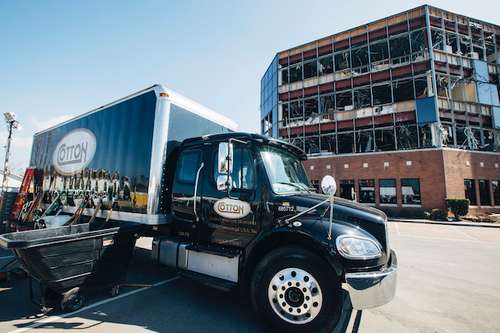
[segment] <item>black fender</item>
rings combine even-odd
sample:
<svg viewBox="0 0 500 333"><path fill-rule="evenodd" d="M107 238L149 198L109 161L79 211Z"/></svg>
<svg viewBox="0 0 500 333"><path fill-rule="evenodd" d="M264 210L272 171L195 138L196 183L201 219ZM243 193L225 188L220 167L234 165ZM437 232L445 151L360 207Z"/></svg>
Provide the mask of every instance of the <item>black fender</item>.
<svg viewBox="0 0 500 333"><path fill-rule="evenodd" d="M317 254L327 262L331 267L334 273L341 279L345 271L343 266L334 252L332 252L327 242L322 243L311 235L303 230L294 229L287 227L282 227L263 234L252 242L252 244L246 248L244 260L240 274L242 285L247 285L251 278L254 270L260 260L268 253L280 247L287 246L297 246Z"/></svg>

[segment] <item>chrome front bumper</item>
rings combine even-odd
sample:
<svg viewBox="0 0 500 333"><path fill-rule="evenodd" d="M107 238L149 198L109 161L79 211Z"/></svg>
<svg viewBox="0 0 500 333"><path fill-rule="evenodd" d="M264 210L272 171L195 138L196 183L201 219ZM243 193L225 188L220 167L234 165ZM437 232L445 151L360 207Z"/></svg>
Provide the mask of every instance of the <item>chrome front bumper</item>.
<svg viewBox="0 0 500 333"><path fill-rule="evenodd" d="M397 257L395 252L391 250L390 263L387 267L379 271L369 272L347 273L345 277L348 292L350 296L353 309L366 309L380 306L387 303L393 299L395 295L397 276Z"/></svg>

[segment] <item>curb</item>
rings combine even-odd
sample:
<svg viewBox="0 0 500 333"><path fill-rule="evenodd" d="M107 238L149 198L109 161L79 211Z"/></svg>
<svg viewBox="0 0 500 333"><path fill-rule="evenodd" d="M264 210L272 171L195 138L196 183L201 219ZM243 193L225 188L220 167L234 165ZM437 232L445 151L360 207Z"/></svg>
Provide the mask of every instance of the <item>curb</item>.
<svg viewBox="0 0 500 333"><path fill-rule="evenodd" d="M388 219L389 222L398 222L407 223L424 224L443 225L462 226L473 227L496 228L500 228L500 223L486 223L458 222L440 221L424 220L426 219L418 220L396 219Z"/></svg>

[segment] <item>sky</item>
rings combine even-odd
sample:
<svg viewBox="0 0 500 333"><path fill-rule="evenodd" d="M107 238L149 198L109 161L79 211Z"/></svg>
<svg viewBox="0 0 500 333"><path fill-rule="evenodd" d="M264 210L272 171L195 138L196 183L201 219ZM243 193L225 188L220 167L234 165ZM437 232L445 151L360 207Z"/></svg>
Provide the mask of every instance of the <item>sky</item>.
<svg viewBox="0 0 500 333"><path fill-rule="evenodd" d="M15 133L10 164L13 173L22 174L28 165L33 133L154 84L160 83L235 120L243 131L258 132L259 127L260 78L277 52L427 3L432 5L499 25L500 1L487 0L421 1L359 1L279 0L223 1L218 0L180 1L101 1L50 1L0 0L0 112L15 112L23 128ZM0 125L0 144L6 142L7 130ZM5 148L1 145L0 158L3 162Z"/></svg>

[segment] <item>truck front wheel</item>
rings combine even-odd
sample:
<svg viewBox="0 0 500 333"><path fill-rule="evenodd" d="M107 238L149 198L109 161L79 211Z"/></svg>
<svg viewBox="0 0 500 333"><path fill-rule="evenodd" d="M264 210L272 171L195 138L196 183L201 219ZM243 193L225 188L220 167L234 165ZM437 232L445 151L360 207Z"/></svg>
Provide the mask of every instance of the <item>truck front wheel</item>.
<svg viewBox="0 0 500 333"><path fill-rule="evenodd" d="M332 332L340 316L341 310L341 293L340 284L337 277L329 266L321 257L303 249L294 247L284 247L271 252L262 259L255 269L250 288L252 302L257 312L266 318L271 325L281 330L291 332Z"/></svg>

